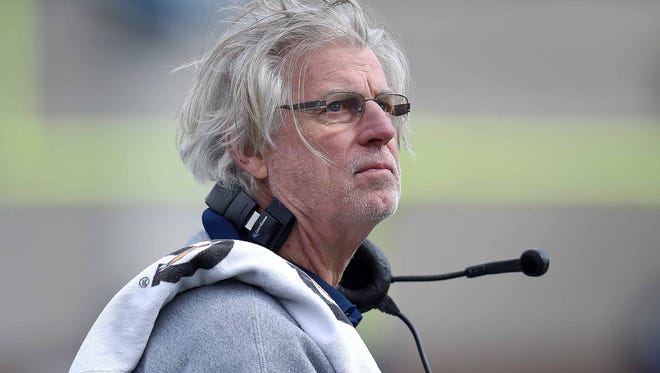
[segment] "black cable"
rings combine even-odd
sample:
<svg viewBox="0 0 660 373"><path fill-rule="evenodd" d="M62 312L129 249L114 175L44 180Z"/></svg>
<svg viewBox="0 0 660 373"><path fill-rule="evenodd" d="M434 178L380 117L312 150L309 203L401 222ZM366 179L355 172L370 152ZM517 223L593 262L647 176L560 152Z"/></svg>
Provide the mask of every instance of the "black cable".
<svg viewBox="0 0 660 373"><path fill-rule="evenodd" d="M393 276L391 279L391 283L398 282L421 282L438 281L451 279L465 276L467 271L463 270L463 271L456 272L438 275L433 275L411 276Z"/></svg>
<svg viewBox="0 0 660 373"><path fill-rule="evenodd" d="M426 373L432 373L427 359L424 351L419 337L412 323L401 313L395 315L400 318L408 327L413 335L415 341L417 346L420 357Z"/></svg>
<svg viewBox="0 0 660 373"><path fill-rule="evenodd" d="M412 334L416 344L424 369L425 373L431 373L431 369L429 364L420 339L418 334L416 330L410 320L405 317L400 311L390 296L386 296L378 307L379 310L387 314L391 315L396 316L404 322L408 327Z"/></svg>

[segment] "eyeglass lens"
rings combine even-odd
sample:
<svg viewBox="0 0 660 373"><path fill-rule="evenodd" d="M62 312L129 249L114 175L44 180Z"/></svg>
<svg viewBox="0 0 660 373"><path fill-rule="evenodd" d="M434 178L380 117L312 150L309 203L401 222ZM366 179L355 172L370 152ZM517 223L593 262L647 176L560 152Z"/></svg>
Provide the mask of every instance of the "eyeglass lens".
<svg viewBox="0 0 660 373"><path fill-rule="evenodd" d="M346 92L330 93L325 99L325 118L328 123L351 123L359 118L364 110L365 101L375 101L381 108L385 112L391 115L393 122L403 122L409 109L408 102L404 96L396 94L382 94L372 99L366 99L362 96L356 93Z"/></svg>

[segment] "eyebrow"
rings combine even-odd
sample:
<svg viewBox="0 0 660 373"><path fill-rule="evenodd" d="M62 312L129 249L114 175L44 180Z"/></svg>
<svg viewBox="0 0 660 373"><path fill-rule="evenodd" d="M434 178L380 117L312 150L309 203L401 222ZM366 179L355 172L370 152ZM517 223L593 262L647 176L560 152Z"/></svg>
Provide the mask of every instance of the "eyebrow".
<svg viewBox="0 0 660 373"><path fill-rule="evenodd" d="M332 88L324 94L323 95L320 99L315 101L323 101L327 95L331 94L332 93L340 93L344 92L349 93L355 93L360 95L364 97L365 98L370 98L363 94L356 90L352 89L346 89ZM389 88L386 88L378 93L372 97L371 98L374 98L383 94L398 94ZM402 94L404 93L399 93Z"/></svg>

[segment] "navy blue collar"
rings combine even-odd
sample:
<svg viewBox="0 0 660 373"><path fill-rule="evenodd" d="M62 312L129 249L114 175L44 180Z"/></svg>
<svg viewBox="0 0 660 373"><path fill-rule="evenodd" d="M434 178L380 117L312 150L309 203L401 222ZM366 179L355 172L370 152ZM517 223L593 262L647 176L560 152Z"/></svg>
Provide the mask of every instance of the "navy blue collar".
<svg viewBox="0 0 660 373"><path fill-rule="evenodd" d="M236 229L226 218L210 209L206 209L202 215L202 222L205 230L211 239L242 239Z"/></svg>
<svg viewBox="0 0 660 373"><path fill-rule="evenodd" d="M346 298L341 292L312 272L302 267L298 267L306 273L324 289L341 309L355 328L362 319L362 315L356 305Z"/></svg>
<svg viewBox="0 0 660 373"><path fill-rule="evenodd" d="M234 226L224 217L218 214L210 209L206 209L202 215L202 222L205 229L211 239L242 239ZM324 289L343 311L353 326L357 326L362 319L362 315L355 304L351 302L338 290L315 274L304 268L298 267L305 272Z"/></svg>

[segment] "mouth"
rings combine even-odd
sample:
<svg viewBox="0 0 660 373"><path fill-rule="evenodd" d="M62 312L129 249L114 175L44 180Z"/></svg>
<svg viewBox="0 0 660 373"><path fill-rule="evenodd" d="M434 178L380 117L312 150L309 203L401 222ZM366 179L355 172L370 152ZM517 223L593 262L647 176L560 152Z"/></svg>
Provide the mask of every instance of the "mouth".
<svg viewBox="0 0 660 373"><path fill-rule="evenodd" d="M379 162L372 163L368 163L360 166L354 174L356 175L361 174L369 173L388 172L394 175L394 169L389 163Z"/></svg>

